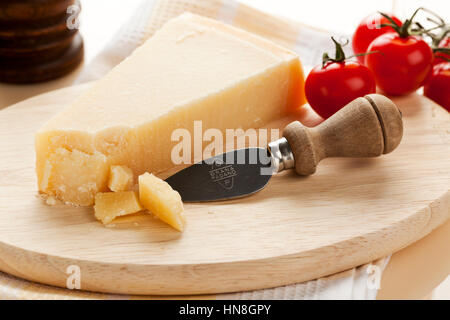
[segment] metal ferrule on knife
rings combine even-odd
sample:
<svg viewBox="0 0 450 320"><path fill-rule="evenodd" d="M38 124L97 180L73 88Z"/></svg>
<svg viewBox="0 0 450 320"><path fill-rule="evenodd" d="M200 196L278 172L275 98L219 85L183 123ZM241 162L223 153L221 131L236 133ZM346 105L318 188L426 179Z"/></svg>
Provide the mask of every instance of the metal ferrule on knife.
<svg viewBox="0 0 450 320"><path fill-rule="evenodd" d="M294 156L291 149L289 144L286 138L283 137L279 139L269 143L268 148L270 152L272 162L272 166L273 170L277 173L282 171L288 169L294 168Z"/></svg>

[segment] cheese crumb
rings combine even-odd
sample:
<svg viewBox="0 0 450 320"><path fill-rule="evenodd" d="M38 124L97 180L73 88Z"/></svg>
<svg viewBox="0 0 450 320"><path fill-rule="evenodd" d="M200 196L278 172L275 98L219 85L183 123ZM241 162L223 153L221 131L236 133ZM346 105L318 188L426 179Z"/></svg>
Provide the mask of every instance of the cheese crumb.
<svg viewBox="0 0 450 320"><path fill-rule="evenodd" d="M48 196L46 200L46 204L50 206L55 206L57 204L57 200L52 196Z"/></svg>

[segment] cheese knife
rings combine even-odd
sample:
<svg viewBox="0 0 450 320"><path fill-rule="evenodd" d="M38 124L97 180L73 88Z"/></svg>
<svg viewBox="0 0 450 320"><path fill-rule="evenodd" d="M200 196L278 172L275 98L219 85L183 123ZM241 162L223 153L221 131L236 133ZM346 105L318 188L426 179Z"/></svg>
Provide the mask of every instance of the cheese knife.
<svg viewBox="0 0 450 320"><path fill-rule="evenodd" d="M400 143L403 133L402 114L394 103L386 97L378 94L372 94L354 100L318 126L311 128L306 127L297 121L288 124L283 131L283 137L268 144L268 148L248 148L235 150L206 159L182 170L166 179L173 189L179 192L184 202L195 202L228 200L250 195L264 188L273 175L284 170L293 169L299 176L312 175L316 170L318 164L322 159L332 157L376 157L393 151Z"/></svg>

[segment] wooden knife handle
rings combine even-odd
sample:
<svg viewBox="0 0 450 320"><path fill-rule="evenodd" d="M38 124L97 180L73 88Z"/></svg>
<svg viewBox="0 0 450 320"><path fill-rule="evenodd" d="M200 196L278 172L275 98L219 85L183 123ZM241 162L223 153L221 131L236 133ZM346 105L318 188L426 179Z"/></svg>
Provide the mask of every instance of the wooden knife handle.
<svg viewBox="0 0 450 320"><path fill-rule="evenodd" d="M313 128L307 128L297 121L292 122L284 129L283 134L290 146L294 156L295 170L299 175L309 175L314 173L318 164L322 159L330 157L374 157L391 152L399 145L403 132L402 115L397 106L387 97L377 94L372 94L354 100L321 124Z"/></svg>

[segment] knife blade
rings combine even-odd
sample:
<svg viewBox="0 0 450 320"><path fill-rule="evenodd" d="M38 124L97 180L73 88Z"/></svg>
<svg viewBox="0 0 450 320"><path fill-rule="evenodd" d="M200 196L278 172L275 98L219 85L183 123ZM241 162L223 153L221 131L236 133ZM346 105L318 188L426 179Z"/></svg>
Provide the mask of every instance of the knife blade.
<svg viewBox="0 0 450 320"><path fill-rule="evenodd" d="M166 180L171 185L173 189L179 192L184 202L206 201L210 201L239 198L256 192L265 187L271 176L271 162L270 153L265 148L246 148L228 152L197 163L180 171Z"/></svg>
<svg viewBox="0 0 450 320"><path fill-rule="evenodd" d="M308 128L295 121L291 123L284 129L282 138L268 144L268 148L247 148L232 151L206 159L182 170L166 179L173 189L179 192L184 202L197 202L226 200L238 198L253 194L266 186L273 175L284 170L293 169L299 175L309 175L315 172L318 164L322 159L330 157L376 157L393 151L400 143L403 133L403 126L401 112L391 100L379 94L372 94L354 100L321 124L313 128Z"/></svg>

